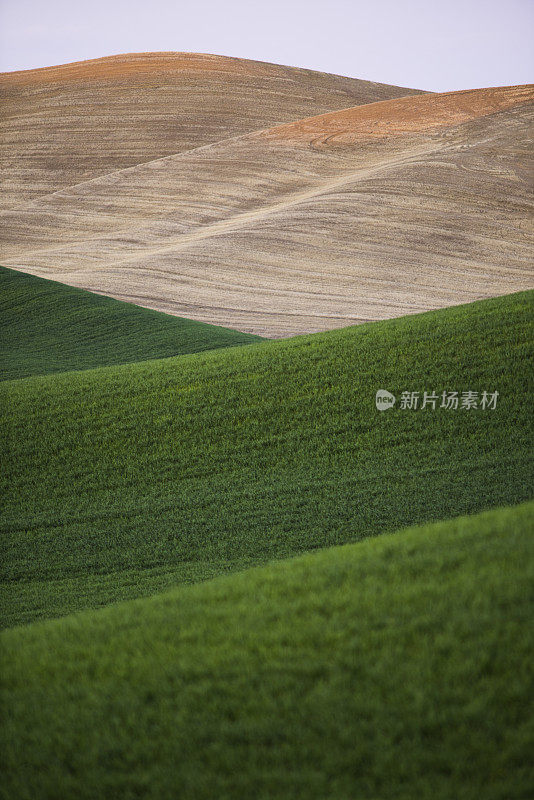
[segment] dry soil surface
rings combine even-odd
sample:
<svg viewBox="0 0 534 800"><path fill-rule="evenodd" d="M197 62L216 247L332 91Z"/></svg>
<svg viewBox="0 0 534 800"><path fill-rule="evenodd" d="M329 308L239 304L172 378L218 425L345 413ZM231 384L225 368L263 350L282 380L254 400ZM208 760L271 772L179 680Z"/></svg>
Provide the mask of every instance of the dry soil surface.
<svg viewBox="0 0 534 800"><path fill-rule="evenodd" d="M533 287L531 146L534 87L516 86L440 94L410 95L384 100L373 97L369 103L268 128L261 121L253 133L227 127L225 138L164 155L44 194L0 215L3 236L0 263L171 313L273 337L287 336L427 310ZM223 80L250 69L255 78L284 68L232 60ZM86 65L71 65L73 82L85 81ZM206 61L206 82L222 80ZM324 75L321 80L348 81ZM150 77L160 74L153 63Z"/></svg>
<svg viewBox="0 0 534 800"><path fill-rule="evenodd" d="M176 53L143 53L123 55L35 70L0 74L0 163L1 185L0 208L9 208L27 199L121 168L184 151L239 134L324 112L413 93L414 90L271 64L211 55Z"/></svg>

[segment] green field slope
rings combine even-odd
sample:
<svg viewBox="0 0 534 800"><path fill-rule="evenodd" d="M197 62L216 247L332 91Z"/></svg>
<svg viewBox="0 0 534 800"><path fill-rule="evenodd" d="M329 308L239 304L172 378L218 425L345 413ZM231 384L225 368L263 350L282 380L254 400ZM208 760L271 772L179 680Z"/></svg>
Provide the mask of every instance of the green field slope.
<svg viewBox="0 0 534 800"><path fill-rule="evenodd" d="M0 380L141 361L260 341L259 337L153 311L21 272L0 267Z"/></svg>
<svg viewBox="0 0 534 800"><path fill-rule="evenodd" d="M531 367L533 293L522 293L439 311L288 340L136 364L6 382L0 388L2 444L1 598L4 626L149 594L181 582L192 582L306 551L350 542L398 528L533 498ZM499 391L496 409L407 409L375 410L376 390L386 388L400 398L402 392Z"/></svg>
<svg viewBox="0 0 534 800"><path fill-rule="evenodd" d="M534 700L534 541L531 528L534 503L436 524L312 554L145 599L4 632L1 637L4 722L2 728L3 796L20 800L117 798L271 800L415 800L510 800L531 797L533 788Z"/></svg>

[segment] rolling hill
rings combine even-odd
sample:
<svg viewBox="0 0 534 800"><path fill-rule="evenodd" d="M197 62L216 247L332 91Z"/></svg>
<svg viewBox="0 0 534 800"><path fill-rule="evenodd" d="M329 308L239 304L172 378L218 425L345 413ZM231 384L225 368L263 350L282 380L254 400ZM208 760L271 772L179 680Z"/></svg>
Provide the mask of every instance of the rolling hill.
<svg viewBox="0 0 534 800"><path fill-rule="evenodd" d="M0 99L2 106L0 133L1 208L11 208L23 202L88 179L165 156L183 152L243 133L323 112L413 93L414 90L266 63L213 55L173 52L126 54L48 68L0 74Z"/></svg>
<svg viewBox="0 0 534 800"><path fill-rule="evenodd" d="M239 136L106 175L45 196L0 217L2 230L2 263L166 312L271 337L282 337L408 314L532 288L534 275L531 264L532 234L529 148L534 88L525 86L408 96L370 103Z"/></svg>
<svg viewBox="0 0 534 800"><path fill-rule="evenodd" d="M160 358L259 341L258 337L153 311L48 280L0 267L0 380L15 379L31 376Z"/></svg>
<svg viewBox="0 0 534 800"><path fill-rule="evenodd" d="M437 94L242 59L186 53L140 53L0 75L0 264L0 603L0 797L20 800L117 798L271 800L522 800L532 795L534 636L532 625L534 474L532 411L533 314L531 136L534 86L507 86ZM379 410L384 391L394 403Z"/></svg>
<svg viewBox="0 0 534 800"><path fill-rule="evenodd" d="M534 482L530 392L533 292L325 333L140 363L3 382L0 386L0 426L2 430L1 606L3 627L149 594L180 583L190 583L305 551L343 544L399 528L531 499ZM386 388L399 398L394 409L380 413L375 407L375 394ZM402 392L419 392L419 408L402 408ZM458 409L441 407L443 392L459 392ZM481 408L484 391L500 393L495 408ZM463 407L463 392L477 392L476 408ZM421 409L424 391L438 398Z"/></svg>
<svg viewBox="0 0 534 800"><path fill-rule="evenodd" d="M530 703L534 684L532 611L533 553L531 522L534 503L399 532L345 547L331 549L142 600L4 632L1 637L2 739L2 796L31 800L50 798L138 797L171 800L299 798L341 800L368 798L443 800L527 798L532 787L531 755L534 736Z"/></svg>

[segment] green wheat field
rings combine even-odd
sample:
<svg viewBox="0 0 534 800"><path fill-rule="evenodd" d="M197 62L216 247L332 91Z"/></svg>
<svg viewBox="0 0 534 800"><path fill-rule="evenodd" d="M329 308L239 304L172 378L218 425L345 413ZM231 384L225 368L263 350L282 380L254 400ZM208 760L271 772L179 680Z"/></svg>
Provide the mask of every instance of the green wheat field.
<svg viewBox="0 0 534 800"><path fill-rule="evenodd" d="M8 269L0 269L0 382L2 579L0 587L2 727L0 796L25 800L110 797L198 800L297 798L304 800L525 800L532 796L534 737L534 601L532 356L534 292L525 292L402 318L276 341L161 314ZM402 408L402 393L436 393L436 407ZM391 410L378 412L374 395L383 388L398 398ZM441 408L442 392L459 392L459 408ZM498 393L495 407L482 408L482 393ZM476 392L477 408L461 407L466 392Z"/></svg>

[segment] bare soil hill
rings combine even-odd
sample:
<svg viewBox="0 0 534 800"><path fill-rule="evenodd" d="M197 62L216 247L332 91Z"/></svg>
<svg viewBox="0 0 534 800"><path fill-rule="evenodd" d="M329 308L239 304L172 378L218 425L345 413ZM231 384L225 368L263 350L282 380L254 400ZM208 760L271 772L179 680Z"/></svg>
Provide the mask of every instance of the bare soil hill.
<svg viewBox="0 0 534 800"><path fill-rule="evenodd" d="M2 177L1 208L10 208L25 200L118 169L190 149L235 135L320 113L412 93L413 90L272 64L211 55L179 53L143 53L117 56L41 69L0 74L0 169Z"/></svg>
<svg viewBox="0 0 534 800"><path fill-rule="evenodd" d="M3 232L2 263L153 308L262 335L280 337L423 311L533 287L530 151L534 88L522 86L404 97L308 118L152 161L52 193L1 217Z"/></svg>

